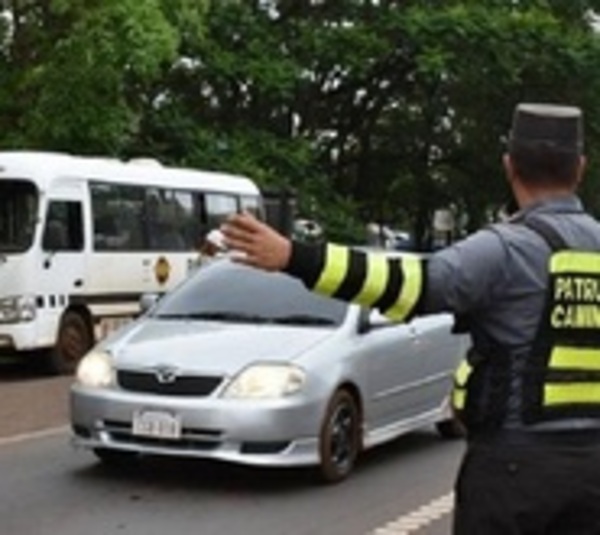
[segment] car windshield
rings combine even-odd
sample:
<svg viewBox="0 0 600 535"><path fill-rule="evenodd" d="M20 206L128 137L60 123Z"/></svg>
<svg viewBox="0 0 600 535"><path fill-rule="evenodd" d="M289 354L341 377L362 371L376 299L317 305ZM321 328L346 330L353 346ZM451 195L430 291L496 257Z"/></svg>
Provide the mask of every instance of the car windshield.
<svg viewBox="0 0 600 535"><path fill-rule="evenodd" d="M349 307L343 302L319 296L307 290L298 280L281 273L269 273L243 266L226 260L222 260L201 268L171 293L164 297L152 313L153 317L165 319L197 319L239 322L262 323L272 323L303 326L336 326L341 324Z"/></svg>
<svg viewBox="0 0 600 535"><path fill-rule="evenodd" d="M24 252L31 246L33 238L37 216L37 190L33 183L24 180L10 179L2 179L0 183L0 253L13 253Z"/></svg>

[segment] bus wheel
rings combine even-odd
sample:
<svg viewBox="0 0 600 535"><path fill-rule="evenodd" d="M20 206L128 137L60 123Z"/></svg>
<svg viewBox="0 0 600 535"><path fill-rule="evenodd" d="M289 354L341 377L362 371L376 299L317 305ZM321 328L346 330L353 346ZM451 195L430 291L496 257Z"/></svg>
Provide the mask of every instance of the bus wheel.
<svg viewBox="0 0 600 535"><path fill-rule="evenodd" d="M85 354L92 346L94 342L91 329L87 322L80 313L69 311L64 314L60 323L56 344L51 353L51 363L52 371L57 374L72 374L76 369L78 363Z"/></svg>

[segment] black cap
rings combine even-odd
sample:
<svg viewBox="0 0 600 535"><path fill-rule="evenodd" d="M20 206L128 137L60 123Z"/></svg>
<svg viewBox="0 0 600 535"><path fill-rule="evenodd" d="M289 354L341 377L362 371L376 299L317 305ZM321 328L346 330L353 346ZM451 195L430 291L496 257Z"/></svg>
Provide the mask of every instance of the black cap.
<svg viewBox="0 0 600 535"><path fill-rule="evenodd" d="M581 109L577 107L547 104L522 103L517 106L514 112L512 127L509 138L509 150L516 146L537 147L541 146L557 150L581 153L583 149L583 123Z"/></svg>

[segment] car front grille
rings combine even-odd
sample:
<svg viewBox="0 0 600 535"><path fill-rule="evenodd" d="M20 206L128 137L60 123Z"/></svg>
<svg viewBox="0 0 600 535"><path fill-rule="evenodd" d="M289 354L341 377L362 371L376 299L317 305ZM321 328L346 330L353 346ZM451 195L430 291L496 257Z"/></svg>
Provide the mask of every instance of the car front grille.
<svg viewBox="0 0 600 535"><path fill-rule="evenodd" d="M197 376L185 375L172 377L168 382L159 380L159 374L152 372L141 372L125 370L119 370L117 373L117 380L118 384L122 389L130 391L166 395L189 396L209 396L218 387L222 380L222 377L214 376Z"/></svg>

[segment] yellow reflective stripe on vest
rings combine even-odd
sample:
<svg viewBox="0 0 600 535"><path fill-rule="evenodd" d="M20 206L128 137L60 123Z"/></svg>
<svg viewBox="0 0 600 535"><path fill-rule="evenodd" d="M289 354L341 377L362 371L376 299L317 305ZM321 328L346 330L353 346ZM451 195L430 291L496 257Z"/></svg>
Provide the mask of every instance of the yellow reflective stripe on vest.
<svg viewBox="0 0 600 535"><path fill-rule="evenodd" d="M416 257L402 257L402 269L404 277L404 282L401 288L399 297L394 304L388 309L384 311L384 314L391 319L398 321L404 321L414 309L421 295L423 288L423 265L422 260Z"/></svg>
<svg viewBox="0 0 600 535"><path fill-rule="evenodd" d="M550 406L576 404L581 404L600 403L600 384L596 383L571 383L567 384L546 384L544 387L544 406Z"/></svg>
<svg viewBox="0 0 600 535"><path fill-rule="evenodd" d="M555 347L552 351L549 365L551 369L564 369L581 370L600 371L600 349L580 348L560 346L562 347Z"/></svg>
<svg viewBox="0 0 600 535"><path fill-rule="evenodd" d="M454 389L452 393L452 407L456 410L464 410L466 403L466 390L462 389Z"/></svg>
<svg viewBox="0 0 600 535"><path fill-rule="evenodd" d="M548 370L553 371L552 382L547 382L543 387L543 406L550 409L562 406L565 414L569 405L590 406L600 404L600 382L589 379L585 382L577 382L569 372L600 372L600 347L586 347L585 339L593 340L585 331L591 333L600 326L600 253L568 250L554 253L551 258L549 268L553 283L553 294L550 300L551 307L549 328L559 333L558 340L568 339L569 331L573 334L573 346L557 344L551 349L548 362Z"/></svg>
<svg viewBox="0 0 600 535"><path fill-rule="evenodd" d="M462 359L454 375L454 380L457 385L463 387L466 385L469 376L472 370L472 366L468 362L466 359Z"/></svg>
<svg viewBox="0 0 600 535"><path fill-rule="evenodd" d="M349 251L347 247L331 244L327 244L325 256L325 265L320 277L315 286L314 289L321 293L328 295L334 294L341 284L348 270L349 258Z"/></svg>
<svg viewBox="0 0 600 535"><path fill-rule="evenodd" d="M467 392L466 387L467 381L472 371L472 367L464 357L461 361L454 374L454 383L452 393L452 405L455 410L462 410L465 408Z"/></svg>
<svg viewBox="0 0 600 535"><path fill-rule="evenodd" d="M353 301L369 306L373 305L382 295L388 282L389 274L388 260L383 254L370 254L366 256L367 263L366 272L366 279L360 291Z"/></svg>
<svg viewBox="0 0 600 535"><path fill-rule="evenodd" d="M591 252L571 251L562 251L554 254L551 259L550 264L550 273L565 272L589 274L590 273L600 273L600 254Z"/></svg>

